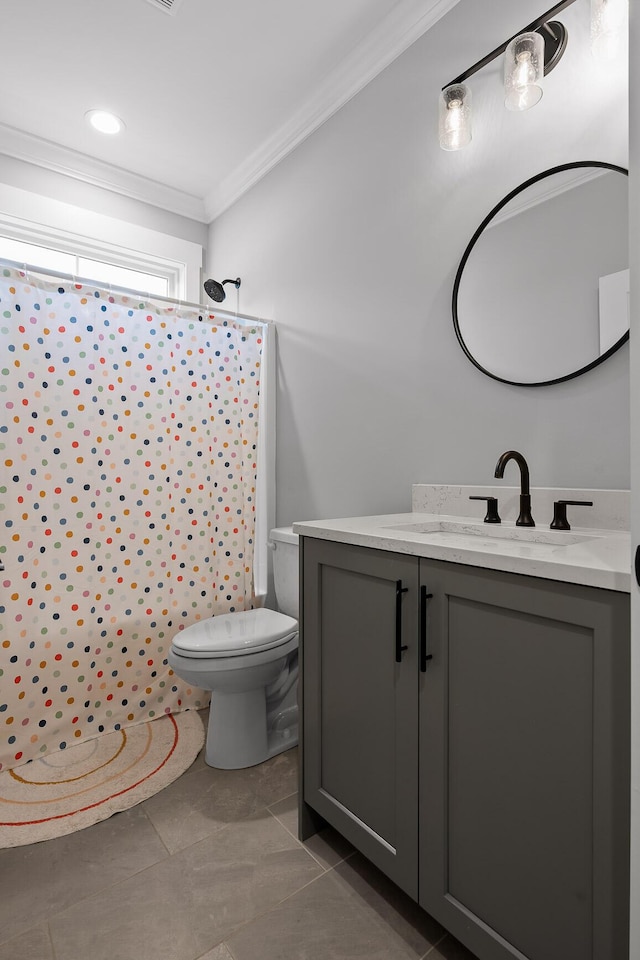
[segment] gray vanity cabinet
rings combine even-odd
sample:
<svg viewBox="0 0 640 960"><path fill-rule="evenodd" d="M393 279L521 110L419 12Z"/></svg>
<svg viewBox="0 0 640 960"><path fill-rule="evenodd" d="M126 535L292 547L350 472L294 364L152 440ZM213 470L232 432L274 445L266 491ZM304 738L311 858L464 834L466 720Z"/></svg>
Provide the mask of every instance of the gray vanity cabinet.
<svg viewBox="0 0 640 960"><path fill-rule="evenodd" d="M629 693L629 598L625 594L423 559L420 580L430 595L426 608L426 646L430 659L420 681L419 811L420 851L419 900L422 906L484 960L617 960L627 955L628 901Z"/></svg>
<svg viewBox="0 0 640 960"><path fill-rule="evenodd" d="M628 916L629 676L629 599L627 595L304 537L302 543L303 834L317 813L333 826L483 960L618 960L626 955Z"/></svg>
<svg viewBox="0 0 640 960"><path fill-rule="evenodd" d="M418 892L418 791L416 706L418 694L417 619L418 565L414 558L304 537L302 541L303 585L303 677L304 799L415 900Z"/></svg>

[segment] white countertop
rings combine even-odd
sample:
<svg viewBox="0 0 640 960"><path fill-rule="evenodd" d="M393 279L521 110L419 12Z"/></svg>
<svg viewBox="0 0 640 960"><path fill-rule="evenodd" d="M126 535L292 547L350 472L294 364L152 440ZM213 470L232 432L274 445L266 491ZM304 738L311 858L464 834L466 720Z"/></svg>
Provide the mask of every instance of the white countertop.
<svg viewBox="0 0 640 960"><path fill-rule="evenodd" d="M300 535L379 549L393 552L612 590L630 592L631 551L630 534L626 531L578 527L572 524L571 531L551 531L548 525L531 528L516 528L512 520L498 525L476 523L468 517L427 513L405 513L377 516L293 523L293 531ZM408 525L425 527L422 532L406 529Z"/></svg>

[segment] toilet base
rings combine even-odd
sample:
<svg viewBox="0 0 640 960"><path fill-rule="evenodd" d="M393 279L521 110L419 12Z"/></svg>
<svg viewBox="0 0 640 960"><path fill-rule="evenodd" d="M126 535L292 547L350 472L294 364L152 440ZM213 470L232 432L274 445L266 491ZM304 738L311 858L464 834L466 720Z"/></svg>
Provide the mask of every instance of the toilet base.
<svg viewBox="0 0 640 960"><path fill-rule="evenodd" d="M268 755L265 760L298 745L298 707L295 703L290 706L281 710L273 720L268 733Z"/></svg>
<svg viewBox="0 0 640 960"><path fill-rule="evenodd" d="M172 646L167 661L177 675L192 684L212 691L204 760L208 765L221 769L240 769L256 765L296 745L298 740L297 684L298 674L298 636L295 632L277 647L277 651L267 650L244 656L218 657L183 657Z"/></svg>
<svg viewBox="0 0 640 960"><path fill-rule="evenodd" d="M240 694L217 690L212 693L205 751L205 761L209 766L220 769L240 769L257 765L297 745L298 741L298 708L295 702L287 706L283 703L275 716L267 716L264 687ZM225 736L220 736L220 730L225 730Z"/></svg>

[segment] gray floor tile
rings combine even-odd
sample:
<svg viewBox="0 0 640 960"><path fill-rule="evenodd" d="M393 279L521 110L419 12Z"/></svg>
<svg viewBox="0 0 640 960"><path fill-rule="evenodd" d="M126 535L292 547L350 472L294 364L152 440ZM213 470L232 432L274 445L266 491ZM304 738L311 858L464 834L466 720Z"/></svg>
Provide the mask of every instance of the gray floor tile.
<svg viewBox="0 0 640 960"><path fill-rule="evenodd" d="M339 863L354 854L354 849L351 844L331 827L327 827L304 842L303 846L321 865L327 869L334 867Z"/></svg>
<svg viewBox="0 0 640 960"><path fill-rule="evenodd" d="M304 842L304 847L323 867L328 868L332 867L349 856L354 852L353 846L331 827L328 827ZM295 794L269 807L269 811L297 838L298 834L298 798Z"/></svg>
<svg viewBox="0 0 640 960"><path fill-rule="evenodd" d="M175 853L211 835L229 823L237 822L264 808L265 804L256 795L246 770L219 770L206 766L191 770L142 804L143 808L170 852Z"/></svg>
<svg viewBox="0 0 640 960"><path fill-rule="evenodd" d="M0 851L0 960L211 960L409 960L476 960L470 952L447 934L329 827L302 845L297 840L297 749L258 766L244 771L216 771L206 765L203 750L187 773L157 796L136 807L76 834L28 847ZM170 857L160 837L174 853Z"/></svg>
<svg viewBox="0 0 640 960"><path fill-rule="evenodd" d="M427 953L425 960L477 960L476 955L472 953L463 945L457 940L448 934L434 949Z"/></svg>
<svg viewBox="0 0 640 960"><path fill-rule="evenodd" d="M262 764L246 769L253 790L264 806L268 806L295 793L298 789L298 749L295 747L276 756Z"/></svg>
<svg viewBox="0 0 640 960"><path fill-rule="evenodd" d="M169 855L141 807L137 806L81 831L59 838L30 845L0 850L0 942L4 942L33 927L41 921L77 902L160 861Z"/></svg>
<svg viewBox="0 0 640 960"><path fill-rule="evenodd" d="M222 770L210 767L203 761L203 752L184 775L141 804L170 852L174 853L212 834L227 824L238 821L297 790L297 750L293 749L254 767L237 770Z"/></svg>
<svg viewBox="0 0 640 960"><path fill-rule="evenodd" d="M220 944L212 950L203 955L197 960L235 960L224 944Z"/></svg>
<svg viewBox="0 0 640 960"><path fill-rule="evenodd" d="M151 867L138 877L117 884L52 918L50 927L57 960L194 960L227 938L233 930L264 912L307 884L321 873L321 868L265 809L264 813L226 827L209 837L172 856L169 860Z"/></svg>
<svg viewBox="0 0 640 960"><path fill-rule="evenodd" d="M379 919L383 926L387 925L401 936L420 956L427 951L430 945L438 943L445 932L442 926L421 909L418 904L403 892L369 861L358 852L347 861L337 866L335 870L351 887L355 895L367 903Z"/></svg>
<svg viewBox="0 0 640 960"><path fill-rule="evenodd" d="M442 928L372 867L356 855L318 879L267 913L244 927L226 940L235 960L319 960L419 960L443 934Z"/></svg>
<svg viewBox="0 0 640 960"><path fill-rule="evenodd" d="M269 806L270 811L286 828L294 837L298 838L298 794L295 792L289 796Z"/></svg>
<svg viewBox="0 0 640 960"><path fill-rule="evenodd" d="M0 946L0 960L55 960L52 947L47 924L42 923ZM220 960L227 960L223 956Z"/></svg>

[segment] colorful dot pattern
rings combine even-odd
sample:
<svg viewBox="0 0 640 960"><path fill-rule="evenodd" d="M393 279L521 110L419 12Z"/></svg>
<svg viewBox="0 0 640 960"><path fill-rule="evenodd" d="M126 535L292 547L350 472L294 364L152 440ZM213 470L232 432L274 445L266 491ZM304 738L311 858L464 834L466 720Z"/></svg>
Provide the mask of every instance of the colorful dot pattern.
<svg viewBox="0 0 640 960"><path fill-rule="evenodd" d="M208 694L191 688L171 672L166 659L173 635L196 620L251 606L261 360L264 325L224 319L171 304L162 306L67 281L51 282L2 266L0 276L0 557L4 566L0 604L0 769L9 769L50 751L165 714L205 705Z"/></svg>

